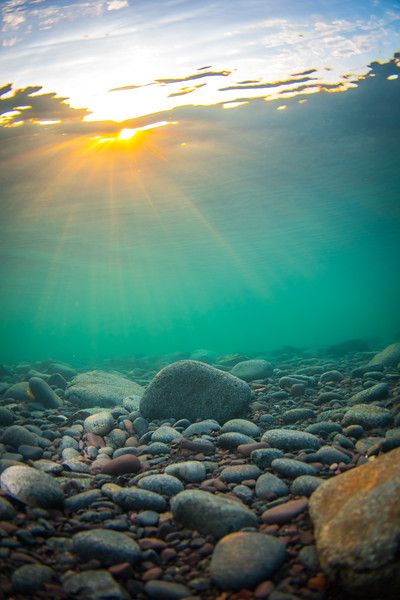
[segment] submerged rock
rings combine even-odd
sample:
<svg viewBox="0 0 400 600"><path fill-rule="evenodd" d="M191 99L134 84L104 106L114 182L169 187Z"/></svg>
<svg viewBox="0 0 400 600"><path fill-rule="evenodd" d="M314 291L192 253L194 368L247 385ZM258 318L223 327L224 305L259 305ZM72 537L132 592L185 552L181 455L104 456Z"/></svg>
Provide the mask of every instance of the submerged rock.
<svg viewBox="0 0 400 600"><path fill-rule="evenodd" d="M223 537L217 544L211 559L210 574L213 581L222 589L237 590L244 588L252 588L268 577L281 566L285 559L286 552L284 544L273 536L250 532L236 532Z"/></svg>
<svg viewBox="0 0 400 600"><path fill-rule="evenodd" d="M48 383L39 377L32 377L29 381L29 389L35 400L40 403L47 408L58 408L62 403L61 399L48 384Z"/></svg>
<svg viewBox="0 0 400 600"><path fill-rule="evenodd" d="M219 538L231 532L240 530L245 527L255 527L257 524L257 518L255 514L240 502L214 495L208 492L200 490L186 490L177 494L171 501L171 508L174 518L188 528L195 529L201 533L214 535Z"/></svg>
<svg viewBox="0 0 400 600"><path fill-rule="evenodd" d="M365 598L398 598L400 593L400 558L398 553L400 524L400 505L398 500L400 492L400 449L396 449L373 461L326 481L312 494L309 506L310 514L315 526L316 544L322 568L334 582L339 584L350 594L355 594Z"/></svg>
<svg viewBox="0 0 400 600"><path fill-rule="evenodd" d="M161 370L152 381L142 397L140 404L140 411L143 416L152 419L171 417L178 419L186 418L192 421L199 419L215 419L220 422L224 422L232 418L244 415L248 407L251 396L251 390L245 382L227 373L221 371L211 366L197 361L183 360L172 364Z"/></svg>
<svg viewBox="0 0 400 600"><path fill-rule="evenodd" d="M71 382L65 392L65 398L70 401L82 407L92 407L96 406L109 407L122 403L127 396L143 396L144 389L138 384L117 374L99 370L95 370L77 375Z"/></svg>
<svg viewBox="0 0 400 600"><path fill-rule="evenodd" d="M4 471L0 478L0 488L7 494L25 504L32 506L37 506L45 508L53 508L62 506L64 501L64 494L59 484L52 476L33 468L26 466L11 466Z"/></svg>
<svg viewBox="0 0 400 600"><path fill-rule="evenodd" d="M263 359L251 359L253 360L248 360L237 363L231 370L231 374L237 377L246 381L251 381L259 379L263 379L268 377L272 374L273 370L273 366L267 361Z"/></svg>
<svg viewBox="0 0 400 600"><path fill-rule="evenodd" d="M378 353L369 361L368 365L369 367L376 366L380 366L389 367L397 365L400 361L400 343L393 343L388 346Z"/></svg>

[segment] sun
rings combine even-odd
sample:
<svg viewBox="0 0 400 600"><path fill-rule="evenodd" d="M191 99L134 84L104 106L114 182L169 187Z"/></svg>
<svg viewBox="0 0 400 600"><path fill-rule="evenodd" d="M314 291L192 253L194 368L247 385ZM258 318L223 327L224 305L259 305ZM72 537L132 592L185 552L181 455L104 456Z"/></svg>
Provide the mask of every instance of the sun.
<svg viewBox="0 0 400 600"><path fill-rule="evenodd" d="M147 132L154 129L168 125L174 125L178 123L175 121L159 121L135 128L122 128L117 134L106 136L101 135L90 138L92 141L98 144L117 144L121 146L121 144L132 143L136 139L143 136L143 132Z"/></svg>

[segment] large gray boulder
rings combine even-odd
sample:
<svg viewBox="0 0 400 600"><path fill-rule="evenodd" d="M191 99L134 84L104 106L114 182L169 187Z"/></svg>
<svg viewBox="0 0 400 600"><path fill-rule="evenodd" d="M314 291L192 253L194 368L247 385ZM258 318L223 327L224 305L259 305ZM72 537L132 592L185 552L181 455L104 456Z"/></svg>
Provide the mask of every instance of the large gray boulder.
<svg viewBox="0 0 400 600"><path fill-rule="evenodd" d="M378 353L369 361L368 366L372 367L376 366L391 367L397 365L400 361L400 343L393 343L386 347L380 352Z"/></svg>
<svg viewBox="0 0 400 600"><path fill-rule="evenodd" d="M251 398L251 390L247 383L229 374L203 363L190 360L182 360L167 366L157 374L145 392L140 402L140 411L143 416L152 419L159 419L172 417L176 419L186 418L192 421L199 419L214 419L222 423L232 418L245 415Z"/></svg>
<svg viewBox="0 0 400 600"><path fill-rule="evenodd" d="M128 396L143 396L144 389L138 384L118 374L99 370L85 372L76 376L66 390L65 395L66 399L82 407L111 407L121 403Z"/></svg>

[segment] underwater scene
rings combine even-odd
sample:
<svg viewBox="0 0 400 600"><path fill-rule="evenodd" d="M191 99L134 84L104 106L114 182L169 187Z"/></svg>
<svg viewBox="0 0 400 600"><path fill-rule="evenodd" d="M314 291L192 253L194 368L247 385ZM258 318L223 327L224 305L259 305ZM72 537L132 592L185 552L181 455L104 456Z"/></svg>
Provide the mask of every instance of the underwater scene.
<svg viewBox="0 0 400 600"><path fill-rule="evenodd" d="M5 0L0 3L0 311L0 600L179 600L397 600L400 596L400 152L400 9L397 0L85 0Z"/></svg>

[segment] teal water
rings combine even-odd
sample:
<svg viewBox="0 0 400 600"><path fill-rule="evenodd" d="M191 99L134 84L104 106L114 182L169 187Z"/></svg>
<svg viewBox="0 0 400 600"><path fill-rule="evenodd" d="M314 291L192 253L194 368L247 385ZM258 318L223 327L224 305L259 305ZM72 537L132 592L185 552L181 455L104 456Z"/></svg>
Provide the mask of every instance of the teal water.
<svg viewBox="0 0 400 600"><path fill-rule="evenodd" d="M392 63L374 66L374 74L346 92L313 94L301 105L298 97L285 101L286 110L277 111L278 102L255 101L231 111L218 106L178 108L153 119L177 122L152 133L143 150L108 156L99 149L96 161L88 151L78 151L50 136L13 136L13 147L20 160L10 160L6 133L0 151L4 168L2 177L1 262L1 334L0 361L31 360L52 357L74 363L108 357L167 353L205 347L220 352L258 352L288 344L316 349L348 338L391 341L400 329L399 282L399 81L386 78L400 70Z"/></svg>

